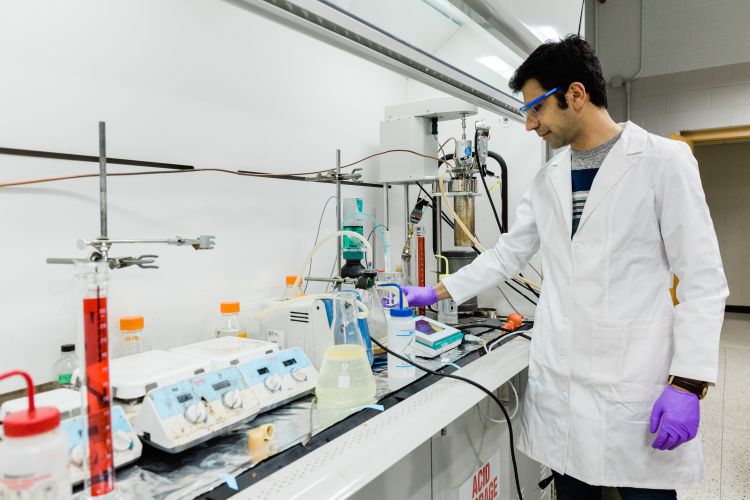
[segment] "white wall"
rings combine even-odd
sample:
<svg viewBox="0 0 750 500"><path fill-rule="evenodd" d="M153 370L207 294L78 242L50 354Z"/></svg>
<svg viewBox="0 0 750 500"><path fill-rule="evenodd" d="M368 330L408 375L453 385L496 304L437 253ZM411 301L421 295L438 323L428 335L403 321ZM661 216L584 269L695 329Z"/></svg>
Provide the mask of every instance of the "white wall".
<svg viewBox="0 0 750 500"><path fill-rule="evenodd" d="M747 22L750 17L750 3L746 0L610 0L602 4L596 1L598 20L597 34L591 38L596 38L600 57L603 62L605 76L608 80L615 76L626 78L632 77L638 70L640 53L641 3L643 7L645 47L644 71L641 76L650 76L750 62L750 32L747 28Z"/></svg>
<svg viewBox="0 0 750 500"><path fill-rule="evenodd" d="M735 144L698 145L695 150L696 157L699 163L702 182L719 242L724 268L729 285L730 294L726 304L738 306L750 306L750 254L748 250L750 243L750 199L747 194L747 187L750 183L750 143L733 143Z"/></svg>
<svg viewBox="0 0 750 500"><path fill-rule="evenodd" d="M653 133L664 136L684 130L693 130L750 124L750 63L740 64L638 79L632 85L631 120ZM608 88L608 96L610 104L610 112L615 119L624 120L625 114L624 88Z"/></svg>
<svg viewBox="0 0 750 500"><path fill-rule="evenodd" d="M109 156L281 173L314 170L333 166L336 148L342 148L344 163L379 150L379 126L385 106L415 98L408 79L223 2L200 0L133 1L126 4L89 0L34 3L16 0L0 4L0 61L4 70L0 85L0 146L96 155L98 120L107 121ZM143 314L151 347L166 348L211 337L220 300L240 300L245 306L281 284L285 274L295 274L312 242L324 202L335 193L333 185L238 177L215 173L193 173L109 179L109 233L111 238L145 238L214 234L218 245L211 252L164 246L117 247L112 255L160 254L158 271L127 269L113 272L110 301L110 329L116 333L118 317ZM0 371L21 367L31 372L37 384L50 380L60 344L74 340L80 305L75 302L71 267L46 265L46 257L84 257L74 244L79 237L90 238L99 235L98 184L95 178L0 190L4 242L0 273L5 285L0 292ZM505 155L511 168L511 210L539 162L539 147L517 125L503 133L494 127L492 147ZM1 182L97 171L97 164L0 156ZM381 189L343 187L344 196L365 196L365 206L383 208ZM313 275L330 273L336 246L323 248L314 262ZM332 203L323 221L323 235L336 225ZM368 178L376 178L377 160L364 163ZM110 172L130 172L144 169L111 165ZM0 393L21 385L0 383Z"/></svg>
<svg viewBox="0 0 750 500"><path fill-rule="evenodd" d="M107 121L109 156L192 164L197 166L282 172L316 170L334 165L336 147L343 149L343 161L354 160L378 149L378 126L385 105L405 100L407 79L223 2L208 0L112 3L91 0L35 3L20 1L4 2L0 8L0 60L4 69L0 87L0 134L2 146L90 154L97 154L97 120ZM109 326L115 331L120 315L143 314L152 347L165 348L209 337L222 299L250 300L282 282L284 274L295 274L314 238L321 207L336 190L332 185L236 177L210 172L110 179L109 235L114 238L216 235L216 249L204 252L165 246L117 247L113 255L160 254L158 271L127 269L113 272ZM5 245L0 270L4 285L0 293L0 371L19 367L30 371L38 383L50 380L60 344L74 340L77 308L73 301L72 267L46 265L45 258L84 256L75 246L76 238L98 236L98 181L89 179L2 190L0 197ZM97 171L97 165L0 156L2 181ZM313 273L327 275L336 251L333 243L315 259ZM344 196L365 195L367 207L382 200L380 189L343 187ZM332 203L324 221L323 235L336 227ZM113 172L134 171L138 168L111 166ZM0 393L19 384L0 385ZM373 160L365 168L377 168Z"/></svg>

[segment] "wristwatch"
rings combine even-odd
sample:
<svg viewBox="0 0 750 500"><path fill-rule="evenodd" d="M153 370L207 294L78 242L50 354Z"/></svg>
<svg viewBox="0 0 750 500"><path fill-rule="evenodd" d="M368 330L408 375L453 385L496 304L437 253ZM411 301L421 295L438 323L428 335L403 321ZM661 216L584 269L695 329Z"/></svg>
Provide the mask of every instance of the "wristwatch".
<svg viewBox="0 0 750 500"><path fill-rule="evenodd" d="M668 384L676 386L698 396L698 398L702 400L706 396L708 388L708 383L702 381L671 375L669 375Z"/></svg>

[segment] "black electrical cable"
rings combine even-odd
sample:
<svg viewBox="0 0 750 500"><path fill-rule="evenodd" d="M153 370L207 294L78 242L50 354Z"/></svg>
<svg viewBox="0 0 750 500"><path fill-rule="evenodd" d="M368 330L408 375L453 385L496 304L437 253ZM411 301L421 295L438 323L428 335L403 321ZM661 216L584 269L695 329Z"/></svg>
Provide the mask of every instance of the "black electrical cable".
<svg viewBox="0 0 750 500"><path fill-rule="evenodd" d="M511 457L516 487L519 500L523 500L518 473L518 469L516 460L514 439L511 419L504 406L497 396L491 391L482 385L470 379L450 374L442 373L434 371L419 365L410 359L392 351L372 336L369 336L372 342L386 352L403 361L408 363L418 369L435 376L459 380L469 384L475 387L488 395L500 408L508 425Z"/></svg>
<svg viewBox="0 0 750 500"><path fill-rule="evenodd" d="M499 338L499 342L493 348L499 347L505 344L514 338L518 337L522 337L530 341L531 341L531 337L527 335L522 332L512 332L500 337Z"/></svg>
<svg viewBox="0 0 750 500"><path fill-rule="evenodd" d="M513 282L506 281L505 284L507 285L515 291L525 299L536 306L537 302L533 300L526 295L520 290L515 287L512 283Z"/></svg>
<svg viewBox="0 0 750 500"><path fill-rule="evenodd" d="M491 207L495 219L499 230L501 234L506 232L502 224L493 200L492 198L485 178L486 174L484 166L480 166L479 170L480 178L484 187L485 191Z"/></svg>
<svg viewBox="0 0 750 500"><path fill-rule="evenodd" d="M479 158L478 149L475 149L474 153L477 163L479 166L479 173L483 185L499 230L501 234L506 232L504 227L501 221L486 181L486 164L481 164ZM514 282L530 292L539 299L540 294L528 284L513 277ZM501 166L502 171L506 172L504 161L499 155L492 156ZM475 131L474 143L478 145L478 131ZM522 277L524 275L518 274Z"/></svg>
<svg viewBox="0 0 750 500"><path fill-rule="evenodd" d="M502 226L507 229L509 227L508 220L508 172L507 165L502 156L497 153L492 151L488 151L488 158L490 158L497 162L500 168L500 178L501 184L500 188L501 192L501 214Z"/></svg>
<svg viewBox="0 0 750 500"><path fill-rule="evenodd" d="M492 331L501 331L507 333L511 333L512 331L501 326L497 326L486 324L477 324L475 325L466 326L462 327L462 329L485 328L487 329L478 335Z"/></svg>
<svg viewBox="0 0 750 500"><path fill-rule="evenodd" d="M418 182L415 183L422 191L428 199L432 201L430 205L434 213L434 197ZM509 281L504 282L525 299L535 305L537 304L536 302L524 294L510 283ZM449 219L445 213L441 211L442 219L453 229L455 229L455 224ZM530 290L534 295L539 296L529 285L521 282L516 283ZM482 254L473 244L471 247L477 255ZM514 310L517 310L505 296L505 298ZM505 294L500 290L503 295Z"/></svg>
<svg viewBox="0 0 750 500"><path fill-rule="evenodd" d="M483 185L492 210L495 219L500 233L506 232L502 224L492 197L489 190L486 180L486 166L480 162L478 148L474 147L474 154L479 170L479 175ZM474 144L478 145L479 130L475 130L474 139Z"/></svg>
<svg viewBox="0 0 750 500"><path fill-rule="evenodd" d="M535 290L527 283L526 283L519 280L515 277L511 280L513 281L524 289L529 291L537 298L539 298L540 294ZM523 277L523 275L519 273L519 276Z"/></svg>
<svg viewBox="0 0 750 500"><path fill-rule="evenodd" d="M578 28L577 35L580 37L582 22L584 10L585 0L582 0L581 7L581 11L579 19L579 23Z"/></svg>
<svg viewBox="0 0 750 500"><path fill-rule="evenodd" d="M420 183L416 182L419 188L422 190L432 203L428 205L433 211L433 214L435 209L434 204L434 197L428 193ZM441 210L442 219L451 229L455 229L455 225L443 211ZM473 245L471 247L478 256L481 252ZM433 227L433 234L437 233L436 232L436 228ZM433 242L433 246L437 243Z"/></svg>

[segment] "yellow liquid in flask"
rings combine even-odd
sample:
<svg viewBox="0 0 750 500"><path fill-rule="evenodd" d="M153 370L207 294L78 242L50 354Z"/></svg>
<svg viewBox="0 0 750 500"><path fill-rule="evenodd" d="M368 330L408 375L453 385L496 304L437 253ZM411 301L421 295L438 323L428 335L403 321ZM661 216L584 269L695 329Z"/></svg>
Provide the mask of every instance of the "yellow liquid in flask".
<svg viewBox="0 0 750 500"><path fill-rule="evenodd" d="M327 347L319 374L316 389L316 395L321 406L336 408L349 408L369 404L374 401L376 390L375 380L370 365L366 351L362 346L353 344L343 344Z"/></svg>

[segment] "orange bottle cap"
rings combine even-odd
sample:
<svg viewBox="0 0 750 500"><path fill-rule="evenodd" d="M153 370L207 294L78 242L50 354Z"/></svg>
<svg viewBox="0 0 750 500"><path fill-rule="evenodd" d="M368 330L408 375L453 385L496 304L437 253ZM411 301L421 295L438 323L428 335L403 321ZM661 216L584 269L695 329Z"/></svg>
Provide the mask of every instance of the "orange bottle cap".
<svg viewBox="0 0 750 500"><path fill-rule="evenodd" d="M240 313L240 302L224 302L220 304L220 309L221 313Z"/></svg>
<svg viewBox="0 0 750 500"><path fill-rule="evenodd" d="M287 286L293 286L295 283L298 277L295 275L290 275L286 276L285 281ZM303 284L303 280L301 278L300 281L300 285Z"/></svg>
<svg viewBox="0 0 750 500"><path fill-rule="evenodd" d="M142 330L144 327L144 318L141 316L129 316L120 318L120 330L127 331Z"/></svg>

